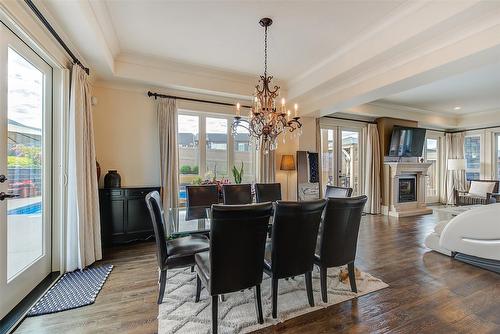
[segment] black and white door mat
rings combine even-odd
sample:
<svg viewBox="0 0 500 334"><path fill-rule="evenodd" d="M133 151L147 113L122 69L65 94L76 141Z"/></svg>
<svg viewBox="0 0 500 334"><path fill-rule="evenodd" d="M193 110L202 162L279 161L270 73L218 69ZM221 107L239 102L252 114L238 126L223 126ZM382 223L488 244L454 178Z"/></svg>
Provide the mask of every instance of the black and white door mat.
<svg viewBox="0 0 500 334"><path fill-rule="evenodd" d="M45 294L33 307L26 316L36 316L64 311L88 305L93 304L96 298L112 269L114 265L105 265L97 267L92 267L82 270L78 270L64 274Z"/></svg>

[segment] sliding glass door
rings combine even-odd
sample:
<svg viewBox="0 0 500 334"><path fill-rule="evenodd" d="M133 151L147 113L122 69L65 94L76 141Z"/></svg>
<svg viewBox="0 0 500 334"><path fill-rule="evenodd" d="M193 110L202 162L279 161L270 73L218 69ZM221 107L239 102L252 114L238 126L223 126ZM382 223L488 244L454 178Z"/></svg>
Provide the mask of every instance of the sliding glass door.
<svg viewBox="0 0 500 334"><path fill-rule="evenodd" d="M360 144L361 134L360 129L344 127L338 127L321 129L321 180L323 187L330 185L353 188L353 195L357 195L361 194L361 174L360 151Z"/></svg>
<svg viewBox="0 0 500 334"><path fill-rule="evenodd" d="M0 195L0 318L2 318L51 272L51 150L52 68L4 26L0 24Z"/></svg>

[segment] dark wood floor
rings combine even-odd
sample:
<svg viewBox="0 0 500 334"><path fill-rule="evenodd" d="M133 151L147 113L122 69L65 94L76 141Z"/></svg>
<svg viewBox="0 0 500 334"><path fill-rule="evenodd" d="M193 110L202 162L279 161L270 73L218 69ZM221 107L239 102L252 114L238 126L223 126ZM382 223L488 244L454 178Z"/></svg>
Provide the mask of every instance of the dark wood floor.
<svg viewBox="0 0 500 334"><path fill-rule="evenodd" d="M395 219L382 216L368 216L364 218L359 237L357 266L366 271L384 280L391 287L380 291L290 320L282 324L262 331L264 333L466 333L500 333L500 275L470 266L433 252L429 252L423 245L424 238L439 220L449 218L443 213L413 218ZM114 249L107 254L104 262L115 264L113 271L94 304L90 306L56 314L26 319L15 333L155 333L157 329L157 277L153 243L143 243Z"/></svg>

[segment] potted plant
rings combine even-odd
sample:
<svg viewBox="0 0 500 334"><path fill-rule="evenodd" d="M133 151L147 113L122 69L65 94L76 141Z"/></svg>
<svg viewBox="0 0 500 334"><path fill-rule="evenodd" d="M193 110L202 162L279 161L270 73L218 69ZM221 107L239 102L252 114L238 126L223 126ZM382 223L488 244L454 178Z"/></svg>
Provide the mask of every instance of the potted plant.
<svg viewBox="0 0 500 334"><path fill-rule="evenodd" d="M242 161L240 169L236 168L236 166L233 166L232 171L234 179L236 184L241 184L242 182L242 178L244 170L244 165Z"/></svg>

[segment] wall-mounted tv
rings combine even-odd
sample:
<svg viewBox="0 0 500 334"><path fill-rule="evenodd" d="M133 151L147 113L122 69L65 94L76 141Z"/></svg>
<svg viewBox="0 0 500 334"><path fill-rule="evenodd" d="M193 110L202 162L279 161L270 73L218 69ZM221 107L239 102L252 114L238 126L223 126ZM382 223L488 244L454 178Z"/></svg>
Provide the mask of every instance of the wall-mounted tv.
<svg viewBox="0 0 500 334"><path fill-rule="evenodd" d="M396 157L421 157L425 140L426 133L426 129L410 127L395 126L393 129L392 134L391 140L389 148L389 156Z"/></svg>

